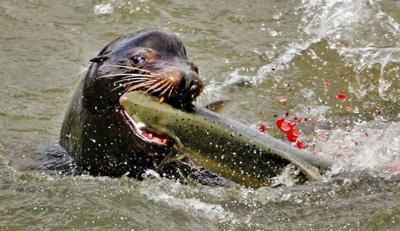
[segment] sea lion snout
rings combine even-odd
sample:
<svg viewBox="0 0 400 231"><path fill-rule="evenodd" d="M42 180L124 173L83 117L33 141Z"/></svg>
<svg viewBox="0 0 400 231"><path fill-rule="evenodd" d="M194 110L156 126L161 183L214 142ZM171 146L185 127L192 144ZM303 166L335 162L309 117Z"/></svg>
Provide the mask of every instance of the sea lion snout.
<svg viewBox="0 0 400 231"><path fill-rule="evenodd" d="M168 67L167 70L163 69L160 73L165 78L169 81L174 89L173 93L169 96L169 101L180 101L180 103L185 102L191 102L198 96L199 96L203 89L204 85L198 75L194 70L190 69L186 69L178 67Z"/></svg>
<svg viewBox="0 0 400 231"><path fill-rule="evenodd" d="M193 71L181 71L180 74L182 77L179 85L178 86L176 92L177 90L178 95L182 96L190 100L192 100L196 98L202 91L204 86L197 73Z"/></svg>

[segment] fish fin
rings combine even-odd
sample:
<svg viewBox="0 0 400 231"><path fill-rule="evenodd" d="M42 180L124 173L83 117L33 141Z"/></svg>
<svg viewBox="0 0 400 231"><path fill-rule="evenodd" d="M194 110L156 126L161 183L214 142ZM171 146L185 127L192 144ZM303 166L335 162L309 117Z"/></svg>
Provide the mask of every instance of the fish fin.
<svg viewBox="0 0 400 231"><path fill-rule="evenodd" d="M185 149L184 145L182 143L179 138L174 135L170 134L169 134L171 138L172 136L175 142L175 143L173 146L173 148L169 154L167 154L167 155L156 168L156 171L160 171L164 166L170 163L180 161L187 156L183 154Z"/></svg>
<svg viewBox="0 0 400 231"><path fill-rule="evenodd" d="M311 179L313 180L317 180L321 178L321 174L319 170L320 169L316 167L305 163L302 163L298 165L303 173Z"/></svg>
<svg viewBox="0 0 400 231"><path fill-rule="evenodd" d="M210 103L204 106L205 108L214 112L220 112L224 110L230 103L231 105L232 100L228 99L221 99L223 100L218 100Z"/></svg>
<svg viewBox="0 0 400 231"><path fill-rule="evenodd" d="M170 163L174 162L179 161L186 157L187 156L180 154L182 153L177 152L174 150L170 152L156 167L156 171L158 172L165 166Z"/></svg>

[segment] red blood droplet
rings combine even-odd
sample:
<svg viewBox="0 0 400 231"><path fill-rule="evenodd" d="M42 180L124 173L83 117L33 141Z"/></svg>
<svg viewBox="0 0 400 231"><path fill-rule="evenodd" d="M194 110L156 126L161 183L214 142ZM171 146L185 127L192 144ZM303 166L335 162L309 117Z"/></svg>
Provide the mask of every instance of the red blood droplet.
<svg viewBox="0 0 400 231"><path fill-rule="evenodd" d="M293 131L291 132L294 137L298 138L300 135L300 131L296 129L293 129L295 130L291 130Z"/></svg>
<svg viewBox="0 0 400 231"><path fill-rule="evenodd" d="M277 120L276 124L279 129L281 129L282 126L285 121L285 119L283 118L281 118Z"/></svg>
<svg viewBox="0 0 400 231"><path fill-rule="evenodd" d="M293 127L285 134L287 135L287 139L291 142L295 142L299 136L300 134L300 133L297 129L296 131Z"/></svg>
<svg viewBox="0 0 400 231"><path fill-rule="evenodd" d="M297 137L294 137L291 133L287 133L287 137L288 141L293 142L295 142L297 139Z"/></svg>
<svg viewBox="0 0 400 231"><path fill-rule="evenodd" d="M283 132L288 132L291 128L291 124L287 122L284 122L280 128Z"/></svg>
<svg viewBox="0 0 400 231"><path fill-rule="evenodd" d="M301 141L299 140L297 140L296 145L299 149L305 149L303 148L307 147L307 145Z"/></svg>
<svg viewBox="0 0 400 231"><path fill-rule="evenodd" d="M264 123L260 123L262 124L259 124L258 128L259 132L264 133L267 129L267 127Z"/></svg>
<svg viewBox="0 0 400 231"><path fill-rule="evenodd" d="M300 149L305 148L306 146L303 142L298 140L298 139L301 134L300 130L296 129L296 126L303 121L299 118L298 117L294 117L291 122L286 121L286 118L288 117L289 113L286 113L285 115L286 117L284 118L279 118L276 123L277 127L284 133L286 134L286 138L291 142L296 142L297 147Z"/></svg>
<svg viewBox="0 0 400 231"><path fill-rule="evenodd" d="M366 132L364 133L367 138L369 136L368 132Z"/></svg>
<svg viewBox="0 0 400 231"><path fill-rule="evenodd" d="M340 93L337 95L337 99L342 102L346 100L346 97L344 93Z"/></svg>
<svg viewBox="0 0 400 231"><path fill-rule="evenodd" d="M291 128L291 124L287 122L286 122L284 118L282 118L278 120L277 123L278 128L283 132L286 132L290 130Z"/></svg>

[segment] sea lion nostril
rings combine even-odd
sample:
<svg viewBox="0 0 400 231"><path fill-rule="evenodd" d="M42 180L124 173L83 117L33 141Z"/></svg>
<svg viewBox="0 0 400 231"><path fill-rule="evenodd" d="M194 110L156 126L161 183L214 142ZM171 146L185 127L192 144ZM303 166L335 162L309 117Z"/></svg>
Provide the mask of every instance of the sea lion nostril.
<svg viewBox="0 0 400 231"><path fill-rule="evenodd" d="M189 72L182 72L182 78L180 83L178 87L177 88L177 92L181 95L186 95L190 96L191 99L193 99L199 95L202 89L202 83L198 76L195 72L191 71L187 71Z"/></svg>

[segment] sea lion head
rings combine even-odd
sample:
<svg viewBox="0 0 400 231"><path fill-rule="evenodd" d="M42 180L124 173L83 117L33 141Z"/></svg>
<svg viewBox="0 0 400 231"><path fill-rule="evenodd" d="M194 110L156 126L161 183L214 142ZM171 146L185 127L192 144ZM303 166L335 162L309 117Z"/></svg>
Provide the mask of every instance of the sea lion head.
<svg viewBox="0 0 400 231"><path fill-rule="evenodd" d="M100 55L90 60L94 63L89 70L91 78L86 79L96 92L102 92L107 89L109 95L104 98L114 99L114 97L119 97L124 93L131 91L142 91L159 97L161 101L165 101L170 104L177 107L184 108L190 106L192 102L203 90L203 84L198 75L198 68L188 59L186 50L180 39L169 33L157 30L145 30L133 34L116 39L104 48L99 54ZM100 87L101 91L95 89Z"/></svg>
<svg viewBox="0 0 400 231"><path fill-rule="evenodd" d="M128 172L131 176L139 178L146 168L154 168L170 150L171 146L170 142L167 138L150 133L128 116L119 103L119 100L124 93L132 91L141 91L145 94L151 94L157 96L160 100L179 108L190 108L194 99L202 92L203 84L198 75L198 68L188 59L185 48L180 40L175 36L169 33L157 30L146 30L121 37L113 41L103 48L97 56L91 60L92 64L77 90L65 116L60 135L60 144L75 160L77 167L93 175L119 176Z"/></svg>

